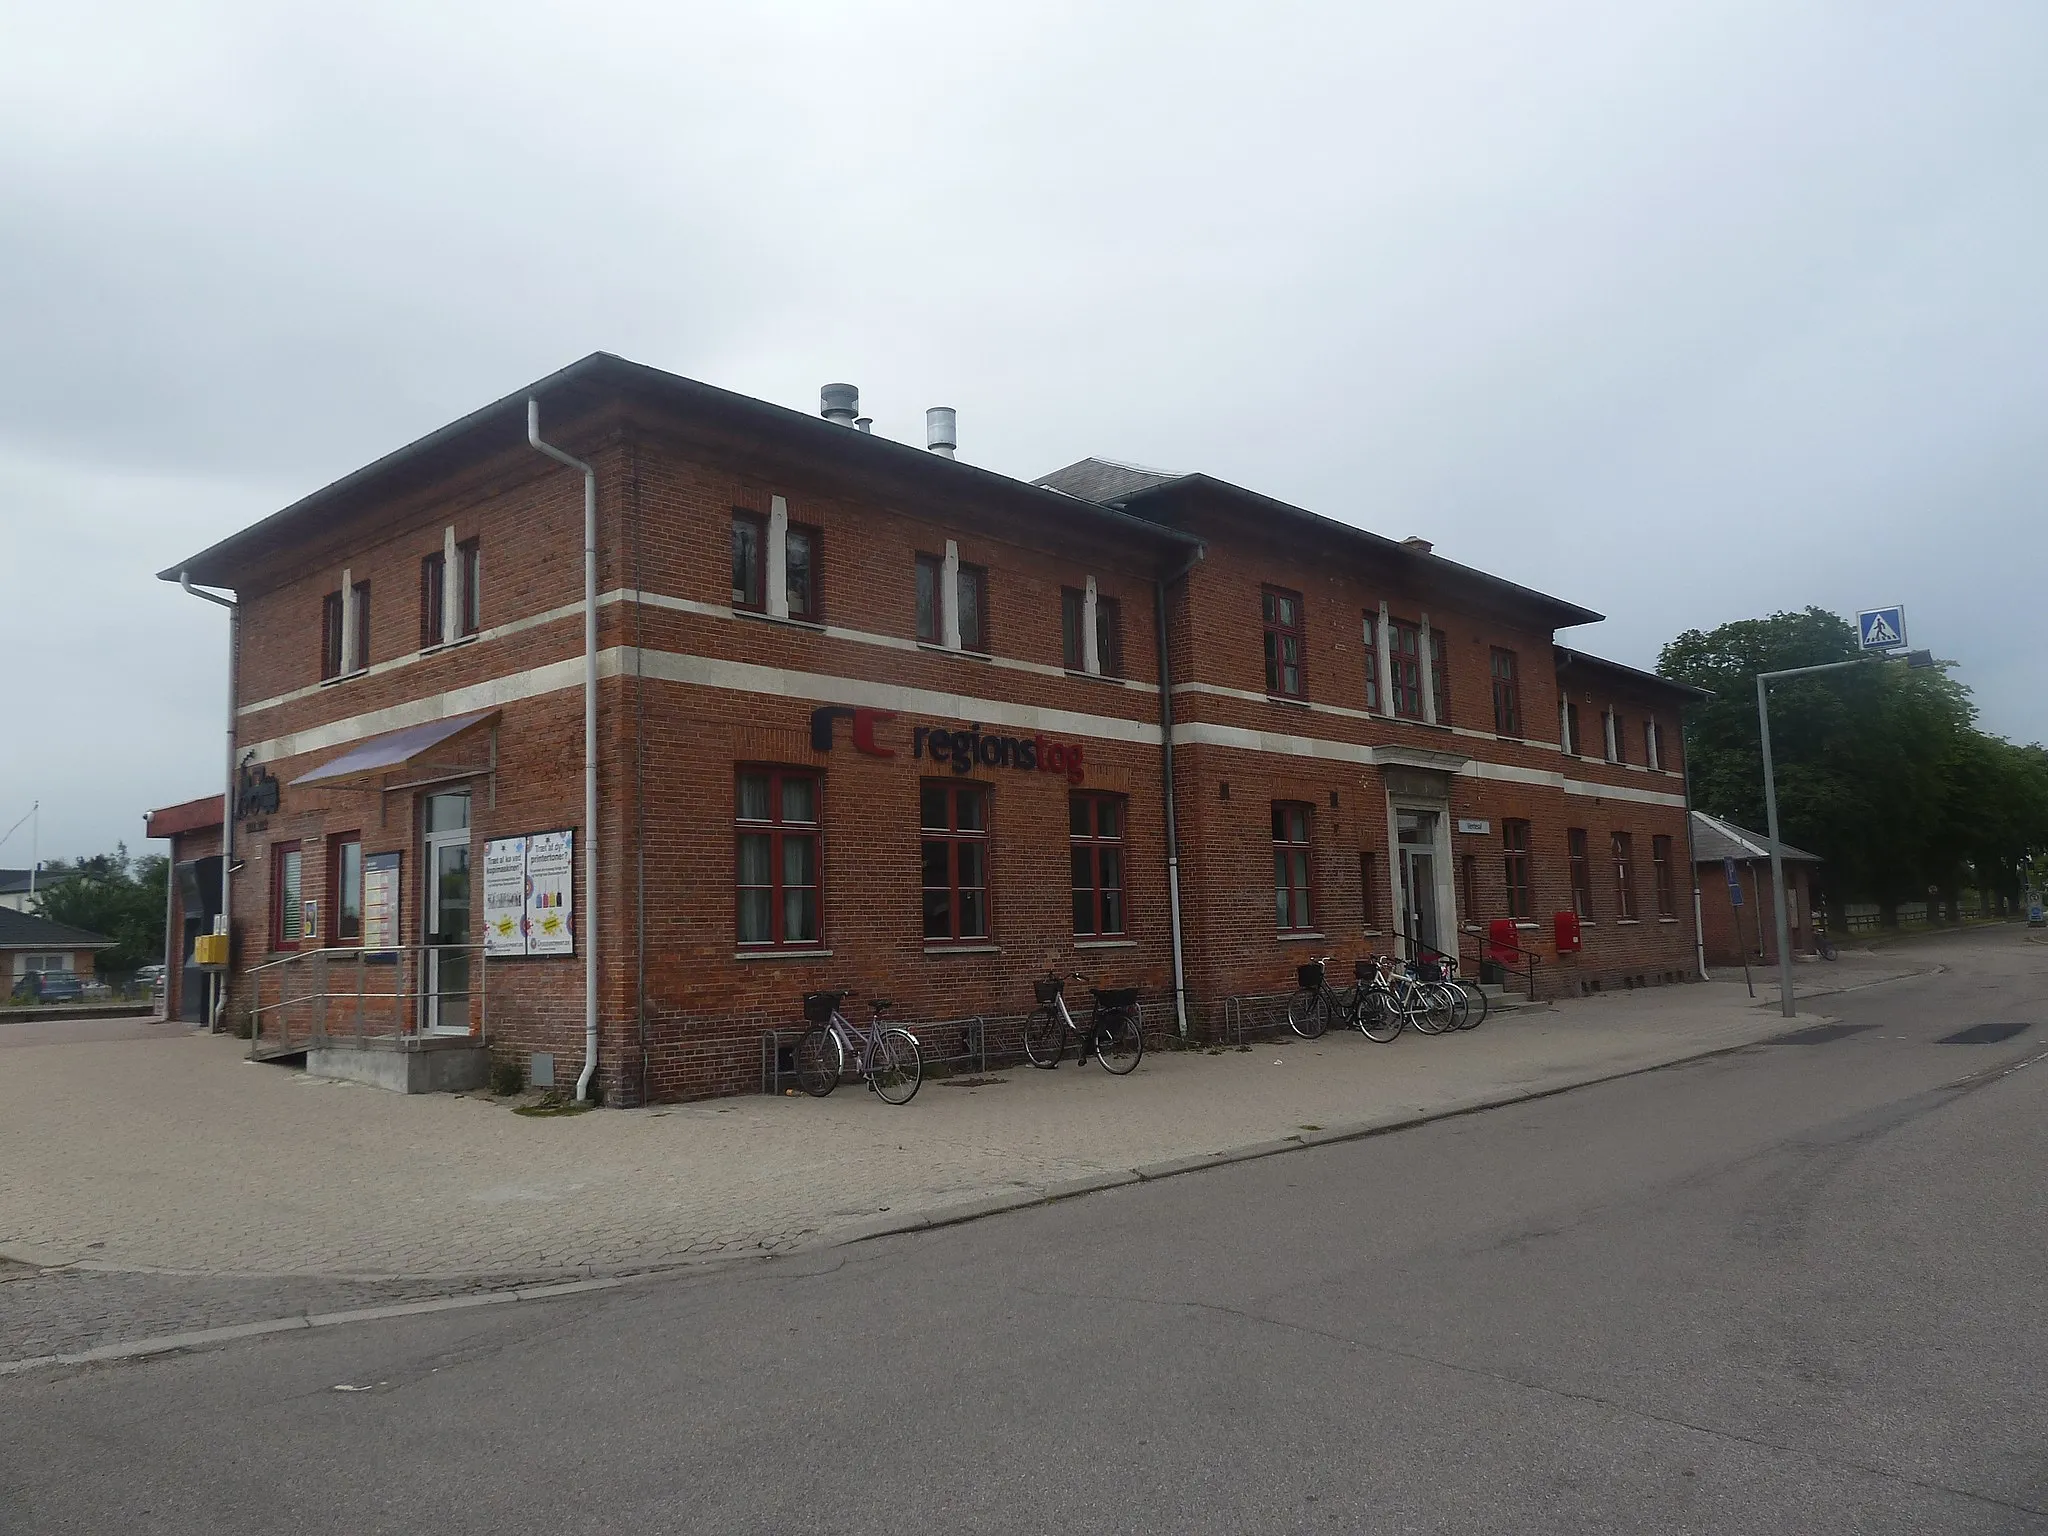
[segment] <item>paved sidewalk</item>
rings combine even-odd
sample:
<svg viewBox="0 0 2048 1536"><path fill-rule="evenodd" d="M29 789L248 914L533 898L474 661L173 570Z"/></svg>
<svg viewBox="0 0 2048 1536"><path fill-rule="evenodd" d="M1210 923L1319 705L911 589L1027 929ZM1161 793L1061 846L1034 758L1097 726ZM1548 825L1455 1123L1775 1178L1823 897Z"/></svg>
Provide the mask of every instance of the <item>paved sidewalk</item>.
<svg viewBox="0 0 2048 1536"><path fill-rule="evenodd" d="M30 1264L193 1274L399 1278L612 1273L721 1255L776 1253L884 1224L940 1217L975 1202L1030 1199L1087 1181L1292 1138L1307 1140L1544 1091L1758 1040L1782 1029L1785 1021L1721 982L1594 998L1501 1017L1466 1035L1374 1045L1349 1032L1312 1043L1291 1040L1222 1054L1155 1052L1126 1080L1069 1064L1054 1073L1014 1067L980 1087L932 1081L909 1107L891 1109L854 1085L825 1100L755 1097L553 1119L524 1118L479 1098L405 1097L240 1060L241 1042L200 1036L28 1046L7 1051L0 1101L0 1255ZM1830 967L1827 982L1905 973L1913 963Z"/></svg>

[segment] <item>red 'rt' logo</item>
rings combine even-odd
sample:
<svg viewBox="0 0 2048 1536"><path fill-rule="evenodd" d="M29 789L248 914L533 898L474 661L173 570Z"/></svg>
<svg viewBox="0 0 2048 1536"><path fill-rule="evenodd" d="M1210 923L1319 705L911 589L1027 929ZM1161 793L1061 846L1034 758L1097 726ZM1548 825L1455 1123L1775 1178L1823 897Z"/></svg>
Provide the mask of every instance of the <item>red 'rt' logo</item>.
<svg viewBox="0 0 2048 1536"><path fill-rule="evenodd" d="M876 723L895 720L895 714L870 708L827 706L814 710L811 719L811 744L814 751L829 752L834 746L834 722L842 717L852 720L852 742L856 750L868 755L886 758L895 756L894 750L878 745L873 735Z"/></svg>

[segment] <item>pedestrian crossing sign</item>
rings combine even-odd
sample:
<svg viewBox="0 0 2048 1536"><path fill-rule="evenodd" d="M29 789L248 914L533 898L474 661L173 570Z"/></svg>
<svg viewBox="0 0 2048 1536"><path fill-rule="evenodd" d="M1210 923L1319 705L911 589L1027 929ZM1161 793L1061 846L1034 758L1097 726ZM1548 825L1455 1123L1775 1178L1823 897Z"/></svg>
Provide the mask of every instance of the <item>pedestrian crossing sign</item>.
<svg viewBox="0 0 2048 1536"><path fill-rule="evenodd" d="M1890 651L1902 648L1906 645L1906 629L1901 605L1863 611L1858 614L1859 646L1863 651Z"/></svg>

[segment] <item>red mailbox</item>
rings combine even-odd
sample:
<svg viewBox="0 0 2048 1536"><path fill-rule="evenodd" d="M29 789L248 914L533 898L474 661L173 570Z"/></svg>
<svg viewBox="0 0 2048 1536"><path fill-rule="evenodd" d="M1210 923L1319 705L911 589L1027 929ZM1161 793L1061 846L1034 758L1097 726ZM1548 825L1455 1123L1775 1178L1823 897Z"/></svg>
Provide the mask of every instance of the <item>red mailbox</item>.
<svg viewBox="0 0 2048 1536"><path fill-rule="evenodd" d="M1520 945L1518 932L1514 919L1496 917L1489 922L1489 949L1488 958L1501 965L1512 967L1518 963Z"/></svg>
<svg viewBox="0 0 2048 1536"><path fill-rule="evenodd" d="M1580 921L1576 912L1571 910L1559 910L1554 915L1554 932L1556 949L1559 955L1577 953L1582 949Z"/></svg>

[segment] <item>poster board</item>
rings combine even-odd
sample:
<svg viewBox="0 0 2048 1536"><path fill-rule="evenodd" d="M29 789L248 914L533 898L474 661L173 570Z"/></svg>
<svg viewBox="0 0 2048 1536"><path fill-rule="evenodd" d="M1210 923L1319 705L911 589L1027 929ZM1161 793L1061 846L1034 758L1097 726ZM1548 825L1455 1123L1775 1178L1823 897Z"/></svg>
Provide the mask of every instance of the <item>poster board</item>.
<svg viewBox="0 0 2048 1536"><path fill-rule="evenodd" d="M365 951L396 952L400 941L401 854L397 852L366 855L363 864L363 888L361 944Z"/></svg>
<svg viewBox="0 0 2048 1536"><path fill-rule="evenodd" d="M571 955L575 953L573 893L574 830L565 829L485 842L484 856L484 922L486 955L494 959Z"/></svg>

